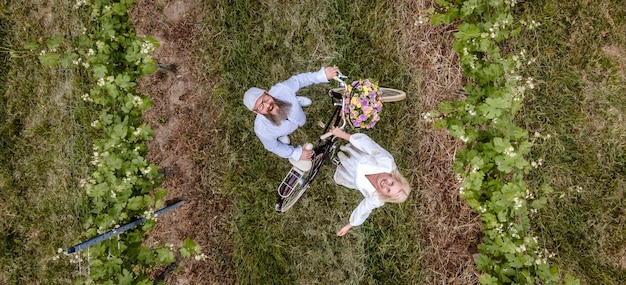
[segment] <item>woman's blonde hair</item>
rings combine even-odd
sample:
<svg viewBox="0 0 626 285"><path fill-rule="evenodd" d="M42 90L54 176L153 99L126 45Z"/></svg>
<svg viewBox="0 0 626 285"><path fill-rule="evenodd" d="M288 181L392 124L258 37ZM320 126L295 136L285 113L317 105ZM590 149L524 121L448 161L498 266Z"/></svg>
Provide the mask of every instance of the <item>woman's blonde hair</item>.
<svg viewBox="0 0 626 285"><path fill-rule="evenodd" d="M391 174L396 180L400 182L402 186L402 190L396 195L392 197L389 197L384 195L380 195L380 200L384 202L397 203L401 203L405 201L408 197L411 191L411 187L407 179L396 169L391 172Z"/></svg>

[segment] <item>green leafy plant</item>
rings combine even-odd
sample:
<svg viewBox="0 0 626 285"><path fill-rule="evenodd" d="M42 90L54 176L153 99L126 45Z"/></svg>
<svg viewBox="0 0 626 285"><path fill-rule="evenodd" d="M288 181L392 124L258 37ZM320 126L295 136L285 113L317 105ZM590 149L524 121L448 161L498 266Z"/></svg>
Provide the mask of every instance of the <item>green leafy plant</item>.
<svg viewBox="0 0 626 285"><path fill-rule="evenodd" d="M478 269L483 272L479 279L482 284L538 284L563 281L567 284L578 284L578 280L568 275L562 280L556 267L550 267L548 261L553 255L540 247L538 239L531 231L529 215L545 206L546 198L541 196L551 191L549 184L537 189L529 189L523 178L535 164L528 162L524 157L529 154L532 144L526 130L515 125L515 116L522 106L525 90L534 87L532 78L523 78L519 74L527 56L523 50L518 53L503 54L500 45L503 41L519 33L523 27L515 22L509 10L518 2L513 0L476 1L451 1L437 0L440 11L431 18L433 24L458 22L458 30L455 34L454 49L459 55L460 63L468 82L463 93L466 99L440 103L438 110L426 115L439 118L434 125L440 128L446 128L452 136L464 142L466 147L457 153L454 168L461 183L459 193L475 211L481 215L485 234L483 242L479 247L480 255L475 259Z"/></svg>
<svg viewBox="0 0 626 285"><path fill-rule="evenodd" d="M149 55L160 45L153 37L137 37L128 16L128 10L135 2L131 0L112 1L102 0L89 4L80 1L76 3L75 9L90 9L92 28L77 39L76 45L68 46L64 37L59 35L48 39L39 55L40 63L45 66L60 65L65 68L83 68L90 71L90 91L81 96L83 100L97 104L101 110L98 119L92 122L90 126L102 132L102 137L94 140L92 163L94 169L90 176L80 181L81 188L85 190L90 200L88 207L89 214L84 223L88 239L117 228L124 224L141 217L146 218L146 223L131 232L119 235L116 242L101 242L91 247L76 259L85 259L89 261L90 274L75 283L130 284L153 284L147 274L149 269L158 264L170 264L176 261L174 248L171 244L150 249L142 244L147 233L154 228L156 220L155 210L165 205L166 190L158 188L164 178L158 172L158 166L146 160L147 147L145 142L151 139L154 133L150 126L140 122L141 114L152 106L151 99L134 91L137 79L156 70L156 61ZM200 247L188 238L178 250L183 257L189 257L195 254L197 258L204 258Z"/></svg>

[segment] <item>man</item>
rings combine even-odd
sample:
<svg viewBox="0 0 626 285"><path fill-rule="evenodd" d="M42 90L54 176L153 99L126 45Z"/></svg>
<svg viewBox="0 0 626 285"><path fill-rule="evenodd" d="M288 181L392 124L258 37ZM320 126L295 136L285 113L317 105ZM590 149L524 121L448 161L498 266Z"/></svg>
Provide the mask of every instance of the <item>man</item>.
<svg viewBox="0 0 626 285"><path fill-rule="evenodd" d="M245 106L250 110L257 114L255 120L254 129L255 133L267 150L283 158L290 158L294 161L306 160L310 160L313 154L313 150L308 150L300 146L294 147L290 145L289 135L306 122L306 116L301 108L311 105L311 99L295 95L299 89L313 84L326 83L337 75L339 69L336 67L322 67L318 72L309 72L295 75L290 78L271 87L268 91L255 87L250 88L245 92L243 100Z"/></svg>

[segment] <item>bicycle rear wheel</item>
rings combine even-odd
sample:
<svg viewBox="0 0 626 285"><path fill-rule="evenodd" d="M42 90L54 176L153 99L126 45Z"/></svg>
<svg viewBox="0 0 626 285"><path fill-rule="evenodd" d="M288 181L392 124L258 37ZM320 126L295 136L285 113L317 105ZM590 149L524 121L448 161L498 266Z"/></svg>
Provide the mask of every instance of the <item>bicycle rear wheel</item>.
<svg viewBox="0 0 626 285"><path fill-rule="evenodd" d="M284 212L288 210L300 197L308 187L304 177L303 178L304 173L296 167L292 167L279 186L277 192L277 202L275 207L276 211L280 212Z"/></svg>
<svg viewBox="0 0 626 285"><path fill-rule="evenodd" d="M324 162L332 150L335 150L336 141L330 141L318 146L315 151L316 154L312 161L312 168L307 172L302 172L294 166L287 175L279 187L278 192L278 198L276 206L276 211L281 212L285 212L291 208L300 198L304 192L308 189L312 181L316 177Z"/></svg>

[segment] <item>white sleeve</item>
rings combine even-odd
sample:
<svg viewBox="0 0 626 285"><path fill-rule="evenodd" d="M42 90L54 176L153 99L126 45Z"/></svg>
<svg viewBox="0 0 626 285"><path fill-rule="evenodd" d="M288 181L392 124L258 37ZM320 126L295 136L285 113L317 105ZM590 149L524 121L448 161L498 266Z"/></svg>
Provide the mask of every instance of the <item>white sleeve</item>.
<svg viewBox="0 0 626 285"><path fill-rule="evenodd" d="M396 169L395 164L393 156L390 153L375 142L368 136L364 134L360 133L351 134L349 143L361 151L368 154L373 157L376 162L376 166L380 168L387 169L390 171Z"/></svg>
<svg viewBox="0 0 626 285"><path fill-rule="evenodd" d="M372 198L368 199L366 198L361 201L357 207L352 213L349 221L352 226L358 226L362 224L369 216L372 211L376 208L383 206L384 202L381 201L376 198Z"/></svg>

